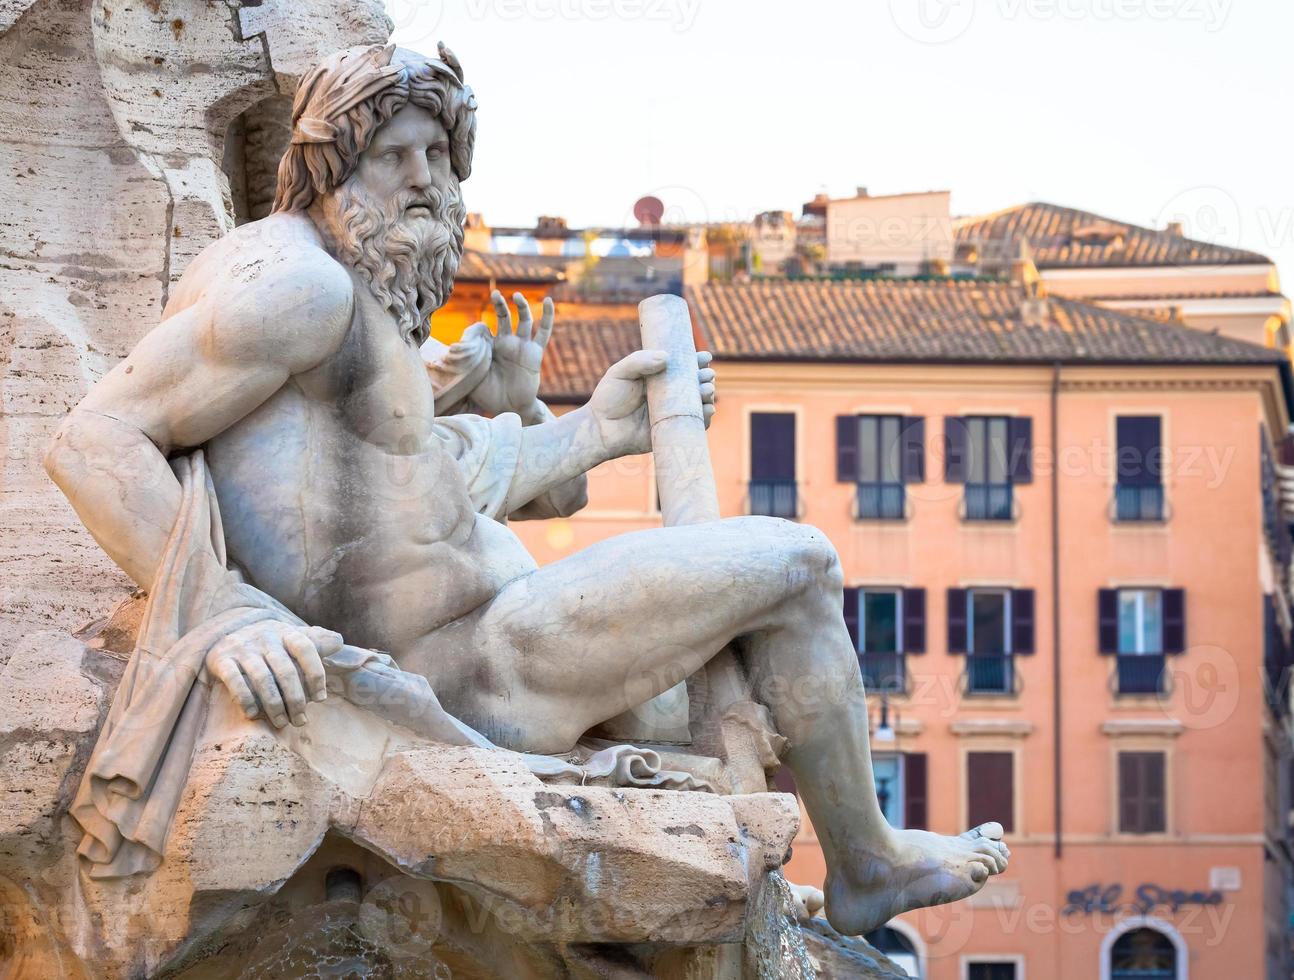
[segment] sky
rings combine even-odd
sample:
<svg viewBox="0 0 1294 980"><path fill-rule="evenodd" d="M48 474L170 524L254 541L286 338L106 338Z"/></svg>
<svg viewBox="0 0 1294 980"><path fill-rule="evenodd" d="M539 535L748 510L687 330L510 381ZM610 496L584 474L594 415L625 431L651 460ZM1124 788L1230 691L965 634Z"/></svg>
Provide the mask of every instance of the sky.
<svg viewBox="0 0 1294 980"><path fill-rule="evenodd" d="M772 209L794 210L821 190L840 198L865 185L873 195L946 188L955 214L980 213L1037 199L1154 227L1179 219L1191 237L1252 249L1277 259L1286 292L1294 288L1294 3L1285 0L731 0L386 0L398 44L431 53L440 39L456 52L480 103L474 173L462 187L468 206L492 225L531 225L540 214L564 216L572 226L633 225L632 205L650 193L666 203L666 221L742 220Z"/></svg>

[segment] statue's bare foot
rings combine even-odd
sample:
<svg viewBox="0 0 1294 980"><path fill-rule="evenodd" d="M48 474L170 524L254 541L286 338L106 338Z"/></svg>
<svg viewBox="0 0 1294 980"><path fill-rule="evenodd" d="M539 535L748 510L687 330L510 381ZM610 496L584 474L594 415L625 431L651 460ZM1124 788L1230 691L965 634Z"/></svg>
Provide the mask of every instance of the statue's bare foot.
<svg viewBox="0 0 1294 980"><path fill-rule="evenodd" d="M879 849L859 854L855 866L831 870L825 886L826 915L833 928L844 935L860 935L881 926L895 916L910 910L957 901L976 893L990 876L1005 871L1010 851L1002 840L1002 825L989 822L954 838L917 830L892 830Z"/></svg>

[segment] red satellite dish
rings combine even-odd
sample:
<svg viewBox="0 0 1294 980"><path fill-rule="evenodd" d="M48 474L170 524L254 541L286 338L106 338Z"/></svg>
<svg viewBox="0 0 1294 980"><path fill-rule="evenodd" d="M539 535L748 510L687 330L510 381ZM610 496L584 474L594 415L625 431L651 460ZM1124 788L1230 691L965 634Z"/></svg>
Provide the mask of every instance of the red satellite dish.
<svg viewBox="0 0 1294 980"><path fill-rule="evenodd" d="M641 198L636 202L633 208L633 213L637 221L642 225L659 225L664 214L665 208L664 204L658 197L648 195Z"/></svg>

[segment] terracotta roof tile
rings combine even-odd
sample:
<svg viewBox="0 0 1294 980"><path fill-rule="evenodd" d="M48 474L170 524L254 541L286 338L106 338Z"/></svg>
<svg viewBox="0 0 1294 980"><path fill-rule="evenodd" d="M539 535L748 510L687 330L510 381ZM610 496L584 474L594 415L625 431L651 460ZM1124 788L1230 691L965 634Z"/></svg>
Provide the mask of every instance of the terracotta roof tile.
<svg viewBox="0 0 1294 980"><path fill-rule="evenodd" d="M455 279L465 281L490 281L554 283L565 279L564 267L565 261L535 256L525 256L465 250Z"/></svg>
<svg viewBox="0 0 1294 980"><path fill-rule="evenodd" d="M982 216L958 218L953 225L958 244L978 244L998 259L1016 253L1020 240L1028 240L1037 268L1231 265L1236 264L1270 264L1269 258L1255 252L1190 239L1173 233L1112 220L1096 214L1042 202L1032 202Z"/></svg>
<svg viewBox="0 0 1294 980"><path fill-rule="evenodd" d="M541 379L541 398L552 403L584 402L612 364L641 347L639 324L636 316L607 316L590 311L588 316L564 310L556 318L553 334L544 356Z"/></svg>
<svg viewBox="0 0 1294 980"><path fill-rule="evenodd" d="M1010 283L897 281L813 281L759 280L746 283L708 283L690 290L688 296L700 336L718 358L749 360L829 360L882 362L1187 363L1272 363L1282 361L1280 352L1210 333L1057 297L1047 298L1045 313L1035 325L1022 319L1025 288Z"/></svg>

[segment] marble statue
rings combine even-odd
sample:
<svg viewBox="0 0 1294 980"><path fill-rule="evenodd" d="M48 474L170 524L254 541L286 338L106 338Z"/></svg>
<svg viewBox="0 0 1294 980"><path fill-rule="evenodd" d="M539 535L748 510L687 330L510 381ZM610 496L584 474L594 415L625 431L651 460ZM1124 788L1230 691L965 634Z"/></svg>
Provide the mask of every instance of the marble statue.
<svg viewBox="0 0 1294 980"><path fill-rule="evenodd" d="M442 46L433 58L385 44L342 50L305 75L294 99L291 146L281 162L274 211L213 243L190 264L157 325L67 416L47 453L46 468L103 549L151 598L143 630L71 811L84 833L81 854L92 876L111 878L155 870L204 711L244 714L243 725L270 727L286 739L326 739L317 714L334 693L359 701L358 687L395 692L397 721L441 742L524 753L537 773L594 729L729 654L772 721L829 862L825 915L840 933L858 935L907 910L968 897L1008 864L1000 826L991 823L954 837L888 827L874 793L862 680L842 615L842 568L828 539L813 527L761 516L708 520L621 535L539 569L506 522L575 512L584 503L584 474L602 462L653 449L653 429L671 416L648 412L648 387L679 361L668 350L642 349L611 367L585 406L556 416L537 399L540 362L555 319L548 300L536 322L525 298L494 296L498 335L480 326L452 348L428 340L428 318L448 295L463 247L461 183L472 169L476 102L455 56ZM715 410L715 373L703 352L686 369L687 393L703 426ZM634 769L649 752L615 749L593 767ZM678 789L705 789L702 778L671 777L649 758L644 773ZM554 760L551 774L588 773Z"/></svg>

